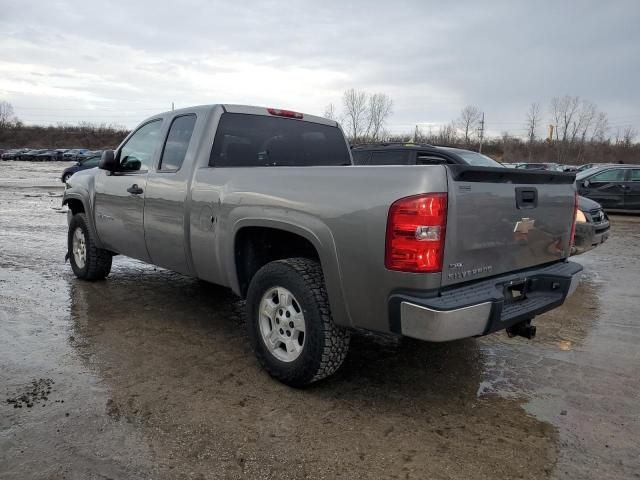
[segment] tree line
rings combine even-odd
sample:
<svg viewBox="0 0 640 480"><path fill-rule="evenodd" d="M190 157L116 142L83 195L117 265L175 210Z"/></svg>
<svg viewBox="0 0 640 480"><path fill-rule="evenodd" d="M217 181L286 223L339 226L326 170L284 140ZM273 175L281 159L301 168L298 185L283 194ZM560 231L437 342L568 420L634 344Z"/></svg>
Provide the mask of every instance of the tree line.
<svg viewBox="0 0 640 480"><path fill-rule="evenodd" d="M494 136L484 140L483 152L503 162L509 163L522 162L547 162L565 164L606 163L640 163L640 146L635 141L638 132L631 126L614 129L610 127L607 113L598 110L593 103L575 96L566 96L551 98L546 118L543 112L543 108L538 102L530 104L523 122L525 136L515 136L505 130L500 136ZM470 105L463 108L458 118L451 122L436 129L424 132L418 125L413 133L389 136L389 141L411 141L479 150L480 140L486 127L481 123L482 113L480 108Z"/></svg>
<svg viewBox="0 0 640 480"><path fill-rule="evenodd" d="M115 148L126 136L130 132L126 127L115 124L82 122L73 125L63 124L45 126L41 125L26 125L14 115L13 106L8 102L0 100L0 148L6 149L11 148L77 148L100 149Z"/></svg>
<svg viewBox="0 0 640 480"><path fill-rule="evenodd" d="M552 98L545 110L540 103L532 103L524 115L522 126L525 134L516 136L507 131L484 139L482 152L504 162L550 162L567 164L602 163L640 163L640 145L636 143L637 131L631 127L611 128L606 112L599 111L593 103L575 96L566 96ZM386 127L393 113L393 99L383 92L371 93L352 88L345 91L338 107L331 102L325 109L324 116L340 122L351 144L374 142L409 142L458 147L478 150L485 129L481 108L471 105L465 106L455 120L437 127L416 126L414 131L401 134L391 134ZM0 100L0 148L66 148L80 147L94 149L114 148L128 135L128 129L116 124L81 122L75 125L61 124L53 126L25 125L14 115L12 104ZM492 125L489 118L486 125Z"/></svg>
<svg viewBox="0 0 640 480"><path fill-rule="evenodd" d="M414 131L401 134L389 134L386 125L393 112L393 101L386 93L371 94L353 89L344 91L340 111L331 103L325 108L325 116L339 121L352 144L383 141L390 142L409 142L458 147L477 150L483 145L482 151L503 162L548 162L565 164L604 163L640 163L640 146L636 143L637 131L631 126L612 128L606 114L589 101L576 96L567 95L550 99L545 113L540 103L532 103L525 114L520 131L525 131L525 135L513 135L507 131L498 136L486 137L487 124L490 128L490 119L485 124L483 112L478 106L466 105L455 120L443 125L425 128L417 125Z"/></svg>

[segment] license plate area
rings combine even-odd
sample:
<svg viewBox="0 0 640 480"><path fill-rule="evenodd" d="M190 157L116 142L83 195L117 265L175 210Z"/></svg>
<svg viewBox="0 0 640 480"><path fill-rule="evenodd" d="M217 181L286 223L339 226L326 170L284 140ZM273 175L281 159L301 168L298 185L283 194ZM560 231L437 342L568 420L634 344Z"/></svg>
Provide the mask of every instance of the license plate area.
<svg viewBox="0 0 640 480"><path fill-rule="evenodd" d="M505 285L504 290L504 297L506 303L513 303L521 301L527 298L527 280L512 281Z"/></svg>

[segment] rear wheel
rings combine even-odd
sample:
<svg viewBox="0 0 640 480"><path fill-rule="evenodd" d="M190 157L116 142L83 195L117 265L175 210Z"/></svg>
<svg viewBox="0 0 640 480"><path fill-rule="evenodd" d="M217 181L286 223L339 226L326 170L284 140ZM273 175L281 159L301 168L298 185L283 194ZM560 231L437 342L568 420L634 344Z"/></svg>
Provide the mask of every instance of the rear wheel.
<svg viewBox="0 0 640 480"><path fill-rule="evenodd" d="M92 233L88 225L87 219L85 213L77 213L72 218L69 225L68 238L68 249L71 266L74 273L78 278L91 281L103 279L110 273L112 262L112 256L111 252L97 247L95 238Z"/></svg>
<svg viewBox="0 0 640 480"><path fill-rule="evenodd" d="M260 269L252 279L247 296L247 328L252 347L262 366L275 378L291 386L300 387L331 375L340 367L348 351L350 336L349 331L333 323L321 268L317 261L304 258L293 258L271 262Z"/></svg>

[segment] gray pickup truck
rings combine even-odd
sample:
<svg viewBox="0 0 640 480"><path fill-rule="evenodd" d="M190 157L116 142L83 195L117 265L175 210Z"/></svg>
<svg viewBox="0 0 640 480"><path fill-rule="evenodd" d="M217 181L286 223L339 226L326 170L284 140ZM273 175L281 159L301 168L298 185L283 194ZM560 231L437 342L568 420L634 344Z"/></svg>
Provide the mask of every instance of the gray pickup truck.
<svg viewBox="0 0 640 480"><path fill-rule="evenodd" d="M150 117L137 127L116 150L104 152L98 169L80 171L67 180L63 203L69 207L68 257L76 277L87 280L103 279L109 274L113 255L121 254L227 287L246 299L248 337L261 364L274 377L291 386L302 386L335 373L347 354L351 331L357 329L395 334L436 342L484 335L500 330L531 337L534 332L532 317L561 305L577 286L581 265L567 261L575 225L575 190L573 174L513 170L465 165L353 166L349 147L337 122L293 111L232 105L210 105L172 111Z"/></svg>

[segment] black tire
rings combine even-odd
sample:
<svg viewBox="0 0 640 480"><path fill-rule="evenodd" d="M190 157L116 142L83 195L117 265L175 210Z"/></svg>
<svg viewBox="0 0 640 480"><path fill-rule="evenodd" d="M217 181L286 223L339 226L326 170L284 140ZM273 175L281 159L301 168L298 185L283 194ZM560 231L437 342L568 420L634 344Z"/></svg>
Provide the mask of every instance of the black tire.
<svg viewBox="0 0 640 480"><path fill-rule="evenodd" d="M350 331L333 323L321 268L317 261L304 258L291 258L272 262L262 267L252 278L247 295L247 329L252 348L258 360L271 376L292 387L302 387L331 375L341 366L348 352L350 337ZM284 362L274 356L267 347L260 331L259 318L260 303L264 295L273 287L283 287L291 292L299 304L304 316L305 323L304 344L298 357L290 362Z"/></svg>
<svg viewBox="0 0 640 480"><path fill-rule="evenodd" d="M68 238L68 249L71 266L74 273L78 278L85 280L92 281L104 279L110 273L112 262L112 253L106 250L97 247L95 238L90 228L85 213L77 213L72 218L69 225ZM73 236L78 228L84 236L86 259L84 266L79 266L76 261L73 251Z"/></svg>

